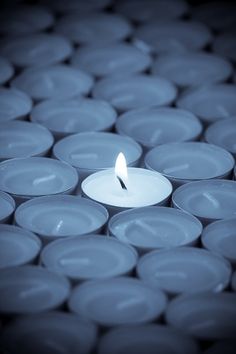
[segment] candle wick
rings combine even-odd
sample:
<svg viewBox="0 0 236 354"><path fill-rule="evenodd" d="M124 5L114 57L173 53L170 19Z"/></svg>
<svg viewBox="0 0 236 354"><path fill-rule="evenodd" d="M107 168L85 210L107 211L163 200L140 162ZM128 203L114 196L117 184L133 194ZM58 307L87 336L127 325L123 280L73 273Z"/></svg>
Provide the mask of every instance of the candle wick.
<svg viewBox="0 0 236 354"><path fill-rule="evenodd" d="M123 190L127 190L127 188L123 180L118 176L116 176Z"/></svg>

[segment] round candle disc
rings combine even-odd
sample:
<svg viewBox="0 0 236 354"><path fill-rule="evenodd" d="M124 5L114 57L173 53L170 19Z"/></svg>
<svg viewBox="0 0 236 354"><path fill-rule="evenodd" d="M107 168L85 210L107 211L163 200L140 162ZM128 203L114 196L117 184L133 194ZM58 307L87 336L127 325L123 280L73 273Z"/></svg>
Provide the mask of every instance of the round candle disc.
<svg viewBox="0 0 236 354"><path fill-rule="evenodd" d="M216 37L214 41L212 46L214 52L222 56L230 59L234 61L235 63L236 59L236 50L235 35L234 31L232 32L226 32L221 34Z"/></svg>
<svg viewBox="0 0 236 354"><path fill-rule="evenodd" d="M65 36L74 42L80 44L90 44L90 45L115 42L122 40L128 37L132 33L132 28L128 21L123 17L117 14L113 14L97 12L93 12L86 15L80 14L78 13L65 15L58 21L55 27L55 31Z"/></svg>
<svg viewBox="0 0 236 354"><path fill-rule="evenodd" d="M236 182L227 180L211 180L207 181L197 181L188 183L178 188L172 195L172 202L175 207L182 209L196 216L205 224L215 221L218 219L226 219L231 217L235 217L236 209Z"/></svg>
<svg viewBox="0 0 236 354"><path fill-rule="evenodd" d="M204 292L205 291L219 292L226 288L230 282L231 272L231 268L229 263L224 258L205 250L192 247L180 247L167 250L160 250L151 252L143 256L139 261L137 267L138 276L144 281L151 285L161 289L171 294Z"/></svg>
<svg viewBox="0 0 236 354"><path fill-rule="evenodd" d="M130 138L117 135L113 133L95 132L90 132L86 133L79 133L65 138L56 143L53 148L53 153L56 158L60 160L65 161L78 169L82 179L86 176L98 170L114 167L116 159L119 153L123 151L129 166L137 166L141 157L142 151L140 145Z"/></svg>
<svg viewBox="0 0 236 354"><path fill-rule="evenodd" d="M1 344L5 350L15 354L19 348L26 354L58 353L83 354L89 354L91 351L95 343L97 335L97 331L95 325L88 321L82 319L75 315L64 312L55 311L46 313L38 314L31 316L22 316L13 323L7 326L4 330L1 340Z"/></svg>
<svg viewBox="0 0 236 354"><path fill-rule="evenodd" d="M235 160L229 152L217 146L200 142L184 142L182 143L177 143L165 144L156 147L149 151L145 157L145 166L151 170L157 171L165 176L178 185L192 180L196 180L218 178L228 178L235 164Z"/></svg>
<svg viewBox="0 0 236 354"><path fill-rule="evenodd" d="M29 68L25 70L14 79L10 84L14 87L20 89L25 92L31 97L36 100L40 100L52 98L53 99L67 99L82 95L86 95L90 90L93 84L93 80L91 76L80 70L61 64L62 65L49 66L38 68Z"/></svg>
<svg viewBox="0 0 236 354"><path fill-rule="evenodd" d="M220 119L228 118L228 117L236 115L236 102L235 98L236 94L236 85L232 84L215 84L190 89L183 93L180 97L177 102L177 106L184 109L188 110L197 115L203 122L210 123Z"/></svg>
<svg viewBox="0 0 236 354"><path fill-rule="evenodd" d="M115 3L115 9L122 14L127 17L134 21L143 22L153 21L166 20L172 19L180 17L185 14L188 10L188 4L183 0L160 0L156 1L150 0L146 1L134 0L122 0L124 1L119 1Z"/></svg>
<svg viewBox="0 0 236 354"><path fill-rule="evenodd" d="M61 275L49 271L43 268L34 266L23 266L19 267L15 267L3 269L0 272L0 313L9 315L16 314L26 314L37 313L50 310L62 305L64 301L68 298L70 291L70 285L68 280Z"/></svg>
<svg viewBox="0 0 236 354"><path fill-rule="evenodd" d="M60 238L71 236L80 236L86 234L99 232L106 222L108 218L108 213L104 207L99 204L81 197L66 195L59 195L55 196L47 196L35 198L20 205L15 212L15 222L20 226L34 232L39 235L48 242Z"/></svg>
<svg viewBox="0 0 236 354"><path fill-rule="evenodd" d="M52 159L43 157L31 157L27 158L18 158L4 161L0 163L0 189L13 195L29 198L29 197L40 196L50 194L69 193L73 191L78 182L78 173L74 168L66 163Z"/></svg>
<svg viewBox="0 0 236 354"><path fill-rule="evenodd" d="M14 5L14 8L10 7L5 9L1 9L0 21L1 23L0 33L14 36L15 35L20 35L31 34L39 31L44 30L53 25L54 21L54 17L52 13L45 7L35 4L31 5L27 4L20 4L18 5Z"/></svg>
<svg viewBox="0 0 236 354"><path fill-rule="evenodd" d="M72 47L68 40L61 36L53 34L39 33L41 34L35 34L24 36L18 38L12 37L10 40L9 38L1 44L1 51L3 55L7 58L15 65L20 67L35 66L41 66L55 64L63 61L71 55L72 51Z"/></svg>
<svg viewBox="0 0 236 354"><path fill-rule="evenodd" d="M86 2L82 0L83 1L73 0L67 0L66 2L63 0L41 0L41 2L42 2L51 8L55 11L61 13L72 13L77 12L81 14L86 14L91 11L104 8L110 4L112 0L87 0Z"/></svg>
<svg viewBox="0 0 236 354"><path fill-rule="evenodd" d="M201 52L191 53L186 52L181 54L163 54L157 58L153 65L152 71L154 75L160 75L171 81L181 87L204 85L211 83L215 83L227 80L231 76L233 69L230 62L218 56L211 54Z"/></svg>
<svg viewBox="0 0 236 354"><path fill-rule="evenodd" d="M108 326L130 324L140 324L151 321L158 318L162 314L165 309L167 300L166 297L162 291L150 288L141 281L137 279L125 277L119 277L115 278L102 280L94 280L88 281L74 288L68 302L70 310L85 318L87 318L101 325Z"/></svg>
<svg viewBox="0 0 236 354"><path fill-rule="evenodd" d="M14 69L10 62L8 60L1 56L0 59L0 83L1 85L7 82L12 77L14 73Z"/></svg>
<svg viewBox="0 0 236 354"><path fill-rule="evenodd" d="M98 354L111 354L109 353L118 354L122 353L137 354L146 354L147 352L150 354L162 353L181 354L190 354L188 353L197 354L198 352L198 345L192 338L169 326L153 324L146 324L148 325L132 326L124 326L110 330L106 334L101 337L99 344Z"/></svg>
<svg viewBox="0 0 236 354"><path fill-rule="evenodd" d="M15 209L15 202L13 198L11 196L4 192L0 191L0 224L3 223L7 222L13 213Z"/></svg>
<svg viewBox="0 0 236 354"><path fill-rule="evenodd" d="M124 135L128 135L134 139L144 147L149 149L155 146L171 142L175 142L193 140L197 138L201 134L202 126L199 120L190 112L176 108L162 107L160 108L151 108L135 110L131 110L121 115L116 123L116 129L119 134Z"/></svg>
<svg viewBox="0 0 236 354"><path fill-rule="evenodd" d="M167 21L151 22L139 27L134 34L135 37L142 40L153 48L155 52L160 53L169 51L173 52L180 52L188 50L198 50L204 47L211 42L212 36L210 32L207 27L203 24L199 22L178 20L174 20L172 21Z"/></svg>
<svg viewBox="0 0 236 354"><path fill-rule="evenodd" d="M100 76L113 75L111 74L124 75L145 71L149 66L150 68L151 60L150 56L134 46L128 44L118 43L104 46L90 46L79 48L77 52L72 56L71 61L72 65L88 72L93 75L100 77Z"/></svg>
<svg viewBox="0 0 236 354"><path fill-rule="evenodd" d="M78 98L80 99L60 100L46 100L36 105L31 112L31 120L47 127L53 134L56 138L64 137L71 134L89 131L101 131L110 130L114 124L117 116L117 114L110 104L104 101L88 98Z"/></svg>
<svg viewBox="0 0 236 354"><path fill-rule="evenodd" d="M108 225L109 233L114 236L122 242L127 243L143 251L146 251L157 248L159 249L193 244L197 241L202 231L202 226L198 219L189 214L173 208L161 207L147 207L143 208L138 208L122 212L112 217L109 221Z"/></svg>
<svg viewBox="0 0 236 354"><path fill-rule="evenodd" d="M229 118L218 121L210 125L205 132L204 137L205 139L208 143L217 145L227 150L231 153L236 157L236 118L234 117L233 119Z"/></svg>
<svg viewBox="0 0 236 354"><path fill-rule="evenodd" d="M46 155L52 146L54 141L52 134L48 130L48 129L40 125L35 123L31 123L23 121L9 121L0 124L0 160L11 158L20 157L41 156Z"/></svg>
<svg viewBox="0 0 236 354"><path fill-rule="evenodd" d="M41 263L50 270L60 273L74 280L84 280L109 278L129 273L135 266L137 262L137 253L133 248L109 236L95 235L89 235L81 238L75 237L64 240L56 241L46 246L41 254Z"/></svg>
<svg viewBox="0 0 236 354"><path fill-rule="evenodd" d="M20 266L32 262L36 257L39 253L41 249L41 242L38 237L31 232L23 229L19 227L11 225L0 225L0 269L11 267Z"/></svg>
<svg viewBox="0 0 236 354"><path fill-rule="evenodd" d="M231 263L236 264L236 249L235 245L236 239L236 219L234 214L234 218L226 220L217 221L209 225L204 229L201 237L201 241L204 247L208 249L213 252L217 253L228 259Z"/></svg>
<svg viewBox="0 0 236 354"><path fill-rule="evenodd" d="M28 115L30 112L32 108L32 101L28 95L23 92L22 91L11 88L2 88L4 87L0 88L0 122L3 122L15 119L19 119L24 117Z"/></svg>
<svg viewBox="0 0 236 354"><path fill-rule="evenodd" d="M235 339L236 298L236 294L225 292L216 294L208 293L183 295L176 298L167 306L166 317L167 323L174 327L181 329L181 331L201 339L209 340L230 338Z"/></svg>
<svg viewBox="0 0 236 354"><path fill-rule="evenodd" d="M140 108L154 106L152 105L159 106L167 105L173 102L176 97L177 92L175 86L169 81L163 78L155 76L152 77L144 74L138 74L125 77L109 77L99 81L95 85L92 93L95 98L99 98L107 100L110 103L118 110L124 111L136 108Z"/></svg>

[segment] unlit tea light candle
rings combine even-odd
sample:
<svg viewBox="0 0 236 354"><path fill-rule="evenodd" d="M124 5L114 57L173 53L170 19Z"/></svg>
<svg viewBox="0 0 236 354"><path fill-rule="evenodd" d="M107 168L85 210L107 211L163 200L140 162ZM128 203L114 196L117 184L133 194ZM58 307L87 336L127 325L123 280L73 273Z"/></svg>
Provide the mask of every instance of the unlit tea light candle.
<svg viewBox="0 0 236 354"><path fill-rule="evenodd" d="M44 248L41 254L41 263L50 270L64 275L75 281L80 281L92 279L98 279L109 278L130 273L136 265L138 256L135 250L131 247L111 237L100 235L88 235L85 237L80 238L76 237L72 237L54 242Z"/></svg>
<svg viewBox="0 0 236 354"><path fill-rule="evenodd" d="M0 269L11 267L20 266L25 264L30 263L36 258L39 253L41 249L41 242L38 237L31 232L23 229L19 227L11 225L0 225Z"/></svg>
<svg viewBox="0 0 236 354"><path fill-rule="evenodd" d="M207 180L205 181L197 181L188 183L178 188L172 195L172 202L175 207L182 209L196 216L205 224L210 223L219 219L225 219L236 216L236 182L227 180Z"/></svg>
<svg viewBox="0 0 236 354"><path fill-rule="evenodd" d="M70 291L70 282L63 276L49 271L41 267L32 266L26 265L26 266L6 268L0 271L0 313L7 315L19 314L30 314L37 313L54 309L60 306L68 298Z"/></svg>
<svg viewBox="0 0 236 354"><path fill-rule="evenodd" d="M178 142L198 139L202 130L202 126L199 120L190 112L177 108L161 107L159 108L150 108L135 110L131 110L121 115L116 123L116 129L119 134L123 135L127 135L131 137L141 144L146 150L158 145L171 142Z"/></svg>
<svg viewBox="0 0 236 354"><path fill-rule="evenodd" d="M122 242L130 244L142 252L148 251L152 249L159 249L187 245L192 245L196 243L201 234L202 226L199 220L193 216L182 211L172 208L154 206L150 207L138 208L122 212L112 217L109 221L108 225L109 233L114 236Z"/></svg>
<svg viewBox="0 0 236 354"><path fill-rule="evenodd" d="M86 178L81 185L82 192L86 197L99 202L107 206L110 213L113 214L128 208L147 206L160 204L161 205L166 204L172 191L172 186L168 179L156 172L146 170L146 169L127 167L124 155L122 153L118 155L115 167L94 173Z"/></svg>
<svg viewBox="0 0 236 354"><path fill-rule="evenodd" d="M56 196L47 196L35 198L20 205L15 212L15 222L22 227L38 234L44 242L49 242L61 238L72 236L79 236L90 233L97 233L101 231L108 219L108 212L102 205L81 197L66 195L58 195Z"/></svg>
<svg viewBox="0 0 236 354"><path fill-rule="evenodd" d="M75 315L60 311L54 311L40 314L35 314L32 316L22 316L13 323L5 327L3 335L1 339L1 344L6 351L13 352L18 351L19 347L23 350L25 354L38 353L71 353L89 354L96 343L97 331L96 327L93 323L84 320ZM71 343L73 343L73 349L71 349Z"/></svg>
<svg viewBox="0 0 236 354"><path fill-rule="evenodd" d="M0 123L0 160L18 157L42 156L47 154L52 146L54 141L52 134L48 130L48 129L40 125L35 123L31 123L23 121L7 121L9 122Z"/></svg>
<svg viewBox="0 0 236 354"><path fill-rule="evenodd" d="M20 90L15 89L11 88L2 88L4 87L0 88L0 122L4 122L16 119L21 119L26 117L30 112L32 108L32 101L30 97L26 94Z"/></svg>
<svg viewBox="0 0 236 354"><path fill-rule="evenodd" d="M74 312L83 317L93 321L98 324L105 326L109 326L129 324L140 324L154 320L156 320L162 314L166 307L167 300L166 297L162 291L157 289L153 289L140 280L127 277L119 277L115 278L102 280L94 280L88 281L74 288L68 301L69 309Z"/></svg>
<svg viewBox="0 0 236 354"><path fill-rule="evenodd" d="M15 202L13 198L8 194L4 192L0 191L0 224L3 223L7 223L10 219L15 209Z"/></svg>
<svg viewBox="0 0 236 354"><path fill-rule="evenodd" d="M176 328L190 335L203 340L214 340L230 338L235 340L235 329L236 307L236 294L227 292L215 294L208 293L183 295L176 298L167 306L166 317L167 323Z"/></svg>
<svg viewBox="0 0 236 354"><path fill-rule="evenodd" d="M217 178L228 178L232 172L235 164L235 160L229 152L217 146L200 142L185 142L181 143L164 144L153 149L148 152L145 157L145 164L148 169L157 171L167 177L172 182L175 187L190 181L197 180Z"/></svg>
<svg viewBox="0 0 236 354"><path fill-rule="evenodd" d="M7 82L12 77L14 73L14 69L10 62L6 59L4 57L0 56L0 83L1 85Z"/></svg>
<svg viewBox="0 0 236 354"><path fill-rule="evenodd" d="M216 292L220 292L228 286L231 276L231 268L229 263L224 258L202 249L187 247L181 247L173 249L153 251L153 252L147 254L140 259L137 266L137 272L139 277L150 285L161 289L170 294L205 292L209 291Z"/></svg>
<svg viewBox="0 0 236 354"><path fill-rule="evenodd" d="M116 120L117 114L110 104L102 100L98 100L89 98L83 98L63 100L47 100L35 105L31 113L31 121L42 124L50 130L56 138L61 138L71 134L89 131L104 131L111 130Z"/></svg>

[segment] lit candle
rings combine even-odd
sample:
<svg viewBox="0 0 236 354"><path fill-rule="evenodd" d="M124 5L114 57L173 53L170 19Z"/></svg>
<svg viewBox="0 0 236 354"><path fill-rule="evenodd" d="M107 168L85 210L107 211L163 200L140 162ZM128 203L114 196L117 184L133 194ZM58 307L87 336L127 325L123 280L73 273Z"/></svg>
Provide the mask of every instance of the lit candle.
<svg viewBox="0 0 236 354"><path fill-rule="evenodd" d="M9 61L1 56L0 59L0 83L1 85L7 82L12 77L14 73L14 69L12 65L11 65Z"/></svg>
<svg viewBox="0 0 236 354"><path fill-rule="evenodd" d="M10 120L19 119L24 119L30 112L32 108L32 101L30 97L28 95L21 91L13 88L6 88L2 87L1 89L0 87L0 122L5 122Z"/></svg>
<svg viewBox="0 0 236 354"><path fill-rule="evenodd" d="M172 186L168 179L164 177L159 173L139 168L135 168L129 167L127 170L126 161L124 156L121 152L117 158L115 168L113 168L98 172L91 175L84 180L81 185L82 192L85 196L101 203L108 207L108 209L111 214L116 213L124 209L138 207L154 205L165 205L172 191Z"/></svg>
<svg viewBox="0 0 236 354"><path fill-rule="evenodd" d="M10 220L13 213L15 209L15 202L13 198L8 194L2 191L0 191L0 224L3 223L8 223Z"/></svg>

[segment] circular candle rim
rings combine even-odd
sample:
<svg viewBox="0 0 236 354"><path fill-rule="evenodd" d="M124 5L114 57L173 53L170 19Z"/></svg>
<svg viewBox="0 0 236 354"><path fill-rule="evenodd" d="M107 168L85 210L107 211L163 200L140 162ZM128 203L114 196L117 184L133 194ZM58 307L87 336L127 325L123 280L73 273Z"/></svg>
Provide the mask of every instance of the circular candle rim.
<svg viewBox="0 0 236 354"><path fill-rule="evenodd" d="M143 149L142 149L141 145L132 138L127 136L121 136L121 135L110 132L95 132L92 131L88 132L83 132L69 135L54 144L52 152L55 157L60 161L68 163L74 168L82 173L84 171L90 171L93 173L104 171L104 170L112 168L112 166L95 168L97 167L80 167L79 165L75 166L74 164L67 162L58 155L62 155L54 151L58 148L58 146L65 144L69 141L73 139L78 139L79 145L83 146L79 140L79 138L89 136L90 139L95 138L96 140L96 136L98 136L100 141L102 140L102 136L104 139L108 138L109 140L109 145L115 145L113 144L118 142L118 138L121 142L123 140L134 147L137 151L138 154L136 159L126 164L129 166L137 165L141 158L143 153ZM112 139L117 139L117 141L112 142ZM111 144L110 143L111 140Z"/></svg>
<svg viewBox="0 0 236 354"><path fill-rule="evenodd" d="M8 193L4 191L0 190L0 201L1 199L7 201L10 206L12 207L12 210L4 216L0 218L0 225L5 220L11 216L15 211L16 207L16 203L13 197Z"/></svg>
<svg viewBox="0 0 236 354"><path fill-rule="evenodd" d="M159 118L164 117L160 114L166 114L170 113L170 116L165 120L169 120L178 123L178 118L174 116L175 111L179 115L179 119L186 118L186 122L189 118L189 122L194 122L197 128L198 124L198 131L196 128L196 132L186 139L180 141L180 142L191 141L195 139L200 136L203 130L202 124L199 118L193 113L189 111L185 110L181 108L165 107L148 107L146 108L132 109L121 114L117 120L115 126L115 128L118 133L119 134L132 137L136 141L143 146L149 149L157 146L158 144L145 141L131 134L132 131L128 132L126 128L125 120L135 121L135 114L143 113L143 117L145 115L156 113L156 117L150 120L156 120L158 124ZM148 124L149 118L143 119L139 117L136 121L140 122L142 119L144 123ZM181 124L178 125L181 126Z"/></svg>
<svg viewBox="0 0 236 354"><path fill-rule="evenodd" d="M222 252L220 247L214 245L217 244L213 241L217 238L211 235L215 228L217 230L215 231L221 230L221 225L223 228L225 224L226 227L228 223L235 223L235 227L236 225L236 217L231 217L229 218L217 220L211 223L205 227L202 233L201 238L201 242L204 248L205 248L210 251L214 252L222 257L223 257L233 264L236 264L236 257L234 258L230 256L227 255L225 251L223 252ZM225 237L226 236L231 236L226 233L222 234L222 230L218 235L221 235L220 238L222 241ZM213 243L208 241L211 241L212 238ZM218 239L219 241L219 236Z"/></svg>
<svg viewBox="0 0 236 354"><path fill-rule="evenodd" d="M175 190L172 195L172 203L174 207L187 212L193 215L196 217L201 219L201 221L208 220L211 222L219 220L225 220L230 218L231 217L217 218L219 217L200 215L200 213L199 212L195 213L195 210L193 214L192 214L193 210L191 211L185 209L174 200L176 196L177 195L183 192L184 190L197 185L199 184L200 185L204 183L209 184L217 184L232 185L232 182L235 186L235 190L236 188L236 182L232 180L220 179L209 179L207 180L193 181L182 185Z"/></svg>
<svg viewBox="0 0 236 354"><path fill-rule="evenodd" d="M14 97L17 96L23 104L24 106L22 111L22 107L21 106L19 112L14 111L13 119L12 117L5 119L1 119L2 114L0 109L0 122L7 122L13 120L19 120L25 117L31 112L33 105L33 101L32 99L27 93L20 89L13 87L0 87L0 102L1 100L1 93L2 93L7 95L7 102L8 100L11 105L13 101L14 103ZM17 107L19 106L19 102L17 102Z"/></svg>
<svg viewBox="0 0 236 354"><path fill-rule="evenodd" d="M12 264L14 265L9 264L6 266L0 267L1 269L5 269L6 267L10 267L21 266L26 265L31 262L38 256L41 251L42 245L42 243L39 237L32 232L28 230L15 225L4 224L0 224L0 241L1 239L1 233L5 231L14 234L14 236L9 236L10 243L11 245L11 238L18 234L19 234L23 237L25 237L26 241L30 240L34 241L38 248L34 253L30 254L30 258L28 254L28 258L23 261Z"/></svg>
<svg viewBox="0 0 236 354"><path fill-rule="evenodd" d="M134 214L134 216L137 212L137 217L140 212L147 212L147 214L149 210L156 210L156 212L161 211L166 212L172 214L178 214L188 218L188 220L194 222L199 228L199 232L194 238L189 241L194 242L196 242L200 237L202 233L203 227L202 222L193 215L183 210L168 207L160 206L157 205L155 206L137 207L137 208L125 210L118 213L114 215L109 219L107 228L110 235L120 240L120 235L114 232L114 228L112 224L116 223L119 219L126 216L130 214ZM153 250L157 249L161 250L166 248L164 247L150 245L148 246L137 244L133 242L129 242L129 237L124 237L126 238L128 242L126 243L134 247L144 250L144 251L149 250ZM181 245L181 244L173 247L183 246L187 244L185 244ZM132 219L130 220L135 220L136 218Z"/></svg>
<svg viewBox="0 0 236 354"><path fill-rule="evenodd" d="M113 174L114 168L110 168L108 169L104 169L100 171L93 173L87 177L82 181L81 186L82 193L88 198L96 201L103 204L106 208L112 207L120 209L127 209L136 208L136 206L125 206L113 204L104 203L104 202L100 200L100 201L91 196L84 191L84 186L95 178L97 174L102 175L108 173ZM159 204L163 202L169 198L173 190L173 188L171 182L165 177L161 174L155 171L151 171L143 168L133 167L128 167L128 172L134 172L139 171L143 173L148 174L150 173L150 176L156 177L168 186L169 190L167 196L166 194L165 198L155 202L154 204L147 204L143 206L154 206Z"/></svg>
<svg viewBox="0 0 236 354"><path fill-rule="evenodd" d="M47 285L47 290L51 295L56 293L57 302L54 301L53 305L48 303L48 301L44 301L44 307L34 305L34 310L30 309L25 312L26 304L24 306L24 313L20 308L17 310L8 309L6 310L1 306L0 312L7 315L14 314L29 314L40 313L44 311L49 311L56 308L61 305L67 300L70 295L71 286L69 280L64 276L55 272L52 272L45 268L34 265L24 265L19 267L12 267L1 270L0 279L3 277L6 282L6 274L9 273L9 276L6 284L0 281L0 289L4 288L4 284L7 287L12 284L17 286L20 285L26 286L25 281L33 282L35 285L35 280L37 279L37 275L39 276L38 280L39 279L55 280L55 283L60 285L60 289L64 288L63 289L64 293L62 297L59 291L59 297L57 291L53 291L52 284L51 283L49 288ZM22 277L24 272L34 275L34 277ZM15 275L19 275L20 272L20 277L17 278L16 285L14 280L16 279ZM15 276L12 278L13 274Z"/></svg>
<svg viewBox="0 0 236 354"><path fill-rule="evenodd" d="M67 239L67 237L78 237L94 233L101 228L105 226L109 218L109 214L107 210L104 206L97 202L89 199L74 195L60 194L52 195L45 195L30 199L18 206L15 211L14 218L15 223L21 227L31 231L42 237L47 237L47 239L52 241L61 240ZM30 213L32 205L37 207L37 205L41 206L45 203L46 207L48 201L53 203L57 201L59 202L61 199L72 200L76 201L72 204L73 206L77 204L78 212L81 206L82 209L86 205L87 205L94 209L99 210L99 213L104 216L103 223L91 231L83 232L81 233L79 229L77 234L73 235L67 234L69 235L54 235L45 231L37 230L37 228L30 225L26 223L19 223L18 216L21 212L23 210L28 208ZM63 205L62 208L63 211Z"/></svg>
<svg viewBox="0 0 236 354"><path fill-rule="evenodd" d="M79 281L94 280L111 279L115 277L121 276L130 272L135 268L138 260L138 254L136 250L130 245L125 244L114 238L105 235L99 234L94 234L90 233L84 237L73 236L68 238L56 240L45 246L40 255L40 263L44 265L48 269L52 271L58 272L62 274L72 280ZM87 241L87 246L89 246L89 241L95 241L95 237L98 241L101 240L106 240L112 244L118 244L129 252L126 253L126 255L133 253L133 258L132 262L133 263L129 262L129 268L126 264L126 269L119 270L119 273L116 272L115 274L103 276L87 276L82 273L78 270L78 275L70 274L72 272L64 270L63 266L57 264L60 259L62 255L62 251L60 249L55 255L55 248L57 251L58 246L65 244L65 249L70 250L70 248L66 248L66 243L72 245L74 242L74 246L79 248L81 243L86 243ZM121 249L119 250L118 255L122 255ZM71 254L64 252L65 256ZM49 262L44 258L48 258L50 264L47 263ZM97 248L98 252L102 248ZM120 264L123 268L124 268L124 264ZM109 247L108 250L109 253ZM126 259L126 257L123 258Z"/></svg>
<svg viewBox="0 0 236 354"><path fill-rule="evenodd" d="M140 279L150 284L150 286L155 286L164 291L170 294L186 294L208 292L219 292L225 289L229 285L231 277L232 271L231 265L226 259L219 255L209 251L205 249L194 247L184 246L179 247L159 250L154 250L146 254L141 256L137 264L136 269L137 274ZM168 266L168 262L162 263L163 259L163 255L166 255L166 259L168 259L170 255L175 255L176 252L181 254L183 252L183 261L186 265L191 262L190 256L186 263L184 258L185 254L190 255L191 251L193 258L197 253L199 257L197 260L199 264L202 260L207 269L207 262L206 261L208 256L208 261L213 260L222 266L221 267L220 271L224 270L224 275L220 274L222 278L218 279L219 271L215 276L214 283L214 287L210 284L206 284L209 289L197 289L192 292L187 286L187 281L185 284L184 289L180 290L174 289L176 286L168 286L159 283L158 277L155 282L155 277L152 272L148 271L148 266L150 262L154 263L155 256L157 256L156 262L158 266L161 265ZM174 265L173 258L171 258L170 264L172 264L171 268L174 272ZM197 265L193 263L195 269L197 270ZM225 278L225 275L226 271L229 277ZM181 260L178 256L177 263ZM213 274L212 269L209 268L211 272L209 273ZM161 260L157 261L160 255ZM218 290L219 285L222 287ZM201 258L203 255L203 261Z"/></svg>
<svg viewBox="0 0 236 354"><path fill-rule="evenodd" d="M40 157L34 156L36 157L18 158L14 158L7 160L5 160L0 163L0 167L4 164L9 164L23 160L32 160L37 161L35 160L44 161L41 159L45 159L49 161L54 163L55 161L61 163L65 164L63 165L67 168L67 172L70 169L71 175L71 177L73 172L73 177L74 181L73 185L62 191L58 191L51 194L50 195L50 196L57 195L66 194L75 189L79 181L79 177L78 173L74 167L63 161L61 161L54 159L46 157ZM1 190L5 192L16 198L25 198L30 199L34 197L39 197L46 196L49 194L28 194L22 193L20 194L12 192L8 190L4 191L6 190Z"/></svg>
<svg viewBox="0 0 236 354"><path fill-rule="evenodd" d="M231 153L225 149L221 147L214 144L211 144L199 141L191 141L187 142L173 142L160 145L156 146L145 154L144 162L147 169L161 173L164 176L174 181L199 181L208 180L221 179L228 175L233 169L235 165L235 160ZM221 175L215 175L211 177L200 177L196 178L186 177L177 176L177 177L170 174L158 171L153 167L151 166L150 161L150 157L151 155L156 153L156 150L161 150L170 147L168 146L174 147L175 145L177 150L180 144L183 149L184 144L186 148L187 151L188 146L203 146L207 149L209 148L208 147L222 153L222 156L224 153L226 159L231 160L232 167L228 167L228 168L225 172L220 174ZM194 151L196 152L199 150L197 149ZM216 160L220 162L222 161L220 160ZM149 162L148 164L148 160L149 158ZM206 153L205 156L207 156Z"/></svg>
<svg viewBox="0 0 236 354"><path fill-rule="evenodd" d="M99 280L98 279L85 281L83 284L74 287L68 300L68 306L71 311L86 317L96 323L105 326L112 326L128 324L141 324L146 323L155 319L159 318L164 311L167 305L167 298L165 294L162 290L156 289L155 290L151 287L145 284L142 280L125 276L117 277ZM78 306L77 301L78 297L78 293L85 291L90 288L99 286L99 290L105 289L105 293L114 292L113 288L110 284L113 282L118 283L124 284L129 286L128 290L133 288L138 289L142 288L143 289L150 294L155 295L156 299L162 304L157 307L156 303L154 308L154 302L151 303L151 312L149 306L147 313L149 312L149 317L141 315L142 319L137 320L133 321L132 319L123 321L105 320L101 320L90 315L88 311L87 312L85 307L85 313L89 314L89 316L81 314L81 306L82 305ZM98 296L101 300L101 292L99 292ZM94 299L96 299L96 295L95 291L92 295L95 295ZM84 300L87 301L88 297ZM147 300L144 297L143 300ZM145 317L145 319L142 318Z"/></svg>

